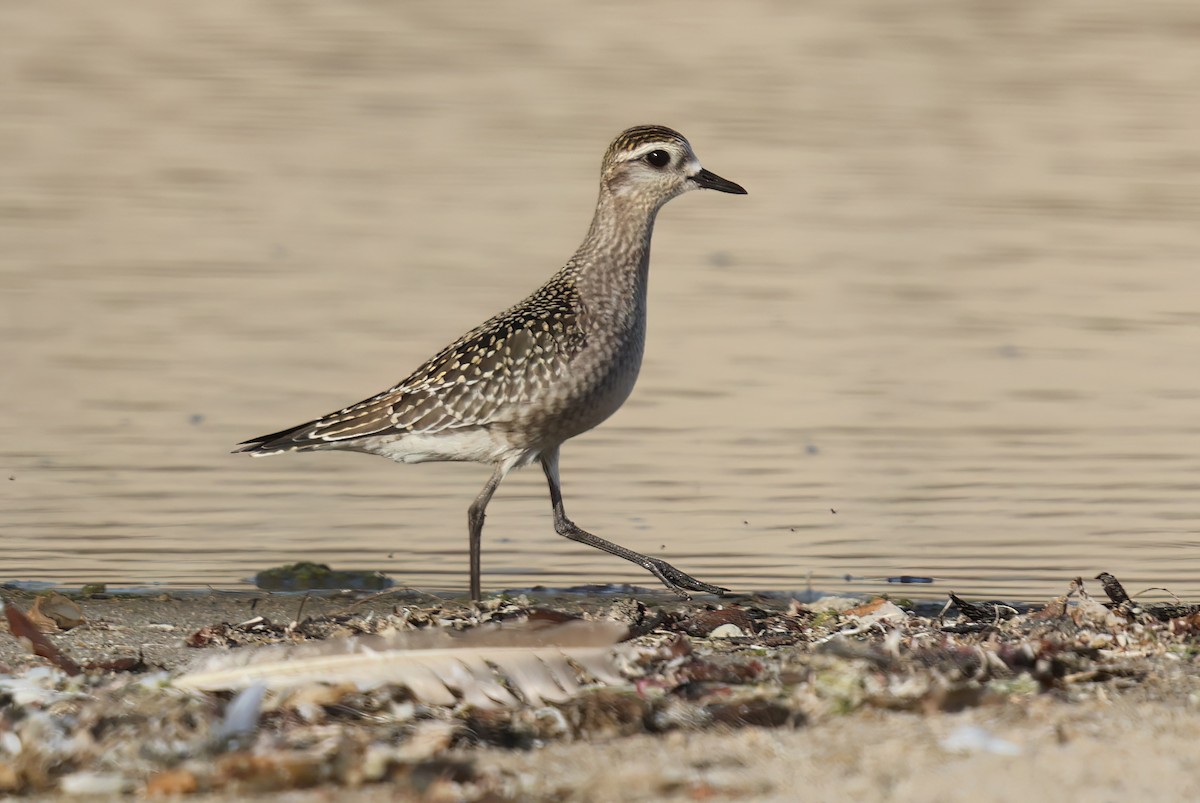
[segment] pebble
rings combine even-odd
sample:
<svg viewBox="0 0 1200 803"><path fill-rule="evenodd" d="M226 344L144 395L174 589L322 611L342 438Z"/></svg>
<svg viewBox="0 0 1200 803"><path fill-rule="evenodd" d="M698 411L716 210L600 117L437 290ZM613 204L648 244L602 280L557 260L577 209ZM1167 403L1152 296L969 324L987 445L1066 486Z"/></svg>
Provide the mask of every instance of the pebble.
<svg viewBox="0 0 1200 803"><path fill-rule="evenodd" d="M62 777L59 788L62 793L75 796L106 796L119 795L131 790L134 785L127 777L118 774L81 771Z"/></svg>
<svg viewBox="0 0 1200 803"><path fill-rule="evenodd" d="M1015 756L1021 754L1022 750L1020 746L997 736L976 725L962 725L940 742L941 747L948 752L963 753L990 753L1000 755Z"/></svg>

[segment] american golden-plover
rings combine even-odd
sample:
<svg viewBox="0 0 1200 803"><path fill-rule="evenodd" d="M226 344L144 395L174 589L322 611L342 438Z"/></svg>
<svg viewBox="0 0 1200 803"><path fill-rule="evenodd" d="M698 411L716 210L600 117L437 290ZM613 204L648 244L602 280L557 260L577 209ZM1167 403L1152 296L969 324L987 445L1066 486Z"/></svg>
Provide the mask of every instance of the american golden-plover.
<svg viewBox="0 0 1200 803"><path fill-rule="evenodd" d="M503 478L514 469L539 461L547 478L556 533L640 565L676 593L687 598L689 591L722 594L727 590L698 580L660 559L640 554L581 529L565 514L559 480L559 450L563 442L600 424L620 407L633 389L642 360L646 328L648 271L651 237L656 215L666 201L699 187L743 195L744 188L703 168L685 137L668 127L649 125L627 129L612 142L603 158L599 196L592 223L580 247L564 267L525 300L466 333L396 385L371 398L315 420L246 441L237 451L262 456L294 451L345 450L376 454L404 464L431 461L472 461L495 466L492 475L469 508L470 593L477 601L481 595L481 539L486 507Z"/></svg>

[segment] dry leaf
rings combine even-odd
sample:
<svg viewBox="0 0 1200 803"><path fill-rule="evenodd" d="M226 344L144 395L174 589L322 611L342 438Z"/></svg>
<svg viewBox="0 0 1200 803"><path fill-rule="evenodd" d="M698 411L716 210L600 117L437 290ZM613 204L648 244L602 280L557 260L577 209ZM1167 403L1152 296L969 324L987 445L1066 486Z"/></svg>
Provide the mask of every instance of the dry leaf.
<svg viewBox="0 0 1200 803"><path fill-rule="evenodd" d="M11 634L23 643L34 654L47 659L68 675L79 675L82 671L81 667L68 656L62 652L42 634L24 613L10 603L4 603L4 610Z"/></svg>

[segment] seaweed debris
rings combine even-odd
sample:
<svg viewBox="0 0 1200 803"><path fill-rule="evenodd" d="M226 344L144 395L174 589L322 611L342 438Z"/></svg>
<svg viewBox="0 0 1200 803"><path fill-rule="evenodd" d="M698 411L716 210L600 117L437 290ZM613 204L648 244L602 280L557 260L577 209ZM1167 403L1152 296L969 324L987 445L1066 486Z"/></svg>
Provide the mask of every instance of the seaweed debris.
<svg viewBox="0 0 1200 803"><path fill-rule="evenodd" d="M1139 605L1110 574L1099 578L1109 602L1094 600L1079 577L1045 605L1021 607L969 600L952 593L943 610L915 610L893 600L824 599L807 605L791 598L750 596L735 601L652 604L633 598L563 601L501 596L476 605L378 594L327 613L277 623L263 613L239 622L213 621L182 636L183 651L199 656L241 656L235 664L265 667L235 683L198 681L186 671L155 671L133 658L91 662L70 656L72 640L105 623L95 606L123 604L121 600L84 600L82 623L68 632L41 634L10 600L5 609L13 636L26 641L33 655L0 670L0 792L236 796L325 785L353 787L384 781L405 786L416 796L470 800L514 800L526 797L521 776L476 766L472 751L481 746L529 750L554 741L602 741L634 734L744 727L781 728L813 727L860 710L887 709L927 716L983 705L1022 705L1042 695L1069 703L1164 683L1193 691L1200 688L1200 605ZM354 657L306 673L302 661L347 651L398 650L369 673ZM437 682L430 687L386 666L425 660ZM574 654L564 632L591 633L584 652ZM417 656L422 648L450 655Z"/></svg>

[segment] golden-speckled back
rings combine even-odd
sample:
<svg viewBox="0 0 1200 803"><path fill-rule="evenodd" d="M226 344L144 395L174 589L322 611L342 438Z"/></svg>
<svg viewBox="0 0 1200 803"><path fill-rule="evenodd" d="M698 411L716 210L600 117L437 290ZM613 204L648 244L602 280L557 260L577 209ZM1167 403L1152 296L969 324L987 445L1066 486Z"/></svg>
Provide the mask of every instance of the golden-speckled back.
<svg viewBox="0 0 1200 803"><path fill-rule="evenodd" d="M687 171L700 166L684 136L664 126L648 125L627 129L610 144L602 163L600 191L594 218L582 245L566 265L530 296L463 335L396 385L371 398L301 425L253 440L242 450L260 454L321 449L348 449L380 453L402 461L431 459L529 462L540 452L597 425L618 409L631 392L640 369L646 328L646 298L650 243L656 213L668 200L690 189ZM677 170L669 172L646 163L643 154L666 153ZM464 447L463 433L486 429L487 439L478 448ZM438 439L448 447L439 454Z"/></svg>

